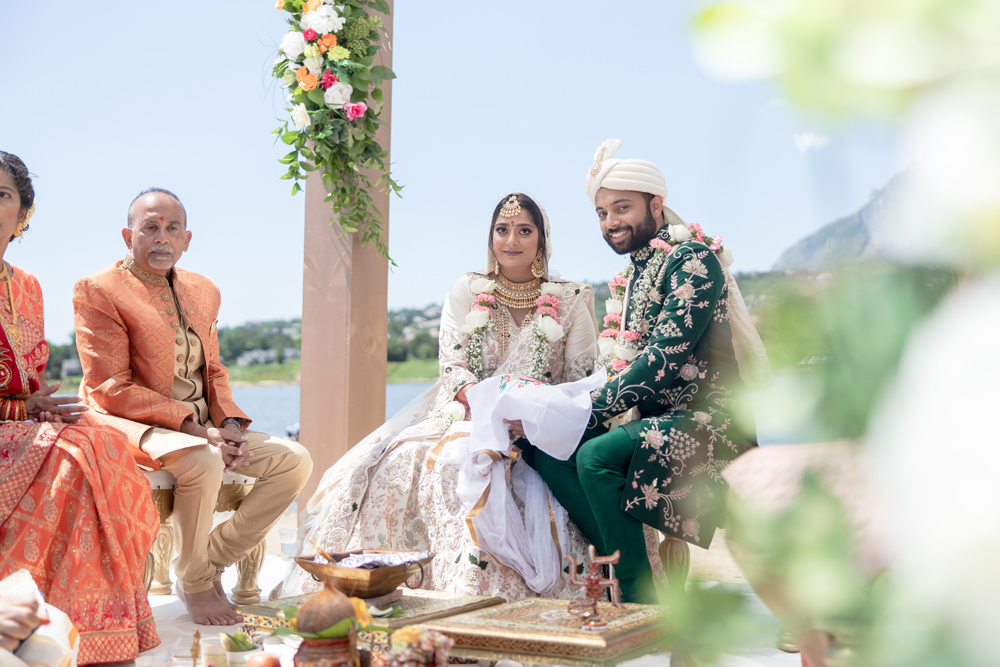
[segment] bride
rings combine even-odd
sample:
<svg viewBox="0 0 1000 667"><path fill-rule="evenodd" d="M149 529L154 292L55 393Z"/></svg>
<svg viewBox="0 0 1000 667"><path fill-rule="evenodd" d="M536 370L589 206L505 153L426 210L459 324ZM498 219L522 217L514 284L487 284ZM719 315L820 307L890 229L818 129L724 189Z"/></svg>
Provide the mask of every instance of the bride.
<svg viewBox="0 0 1000 667"><path fill-rule="evenodd" d="M489 232L487 272L466 272L451 288L443 308L439 337L440 378L433 386L351 450L326 472L306 509L308 516L301 529L303 553L315 553L313 543L328 552L368 549L430 551L436 554L421 587L458 594L497 596L512 600L542 592L553 597L578 597L581 591L568 587L565 573L550 591L532 591L519 573L479 547L468 527L472 515L457 495L459 468L443 464L445 450L466 445L469 435L467 392L481 380L500 374L529 375L550 385L580 380L593 370L598 351L593 289L589 285L552 279L547 272L552 249L547 216L532 198L516 192L503 198L495 207ZM282 598L311 592L320 586L294 564L283 584ZM582 562L587 543L575 525L568 524L568 552ZM526 466L523 462L504 459L508 481L512 466ZM519 423L511 424L512 437L522 434Z"/></svg>

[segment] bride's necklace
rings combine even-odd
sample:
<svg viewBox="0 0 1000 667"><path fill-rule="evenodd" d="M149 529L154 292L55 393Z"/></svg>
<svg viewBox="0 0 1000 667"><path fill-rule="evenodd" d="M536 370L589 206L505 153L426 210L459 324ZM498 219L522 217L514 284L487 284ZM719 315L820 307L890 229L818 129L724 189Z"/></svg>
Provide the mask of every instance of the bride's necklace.
<svg viewBox="0 0 1000 667"><path fill-rule="evenodd" d="M498 303L506 307L508 311L519 310L528 310L520 328L524 328L531 320L536 301L541 295L542 278L537 278L525 283L515 283L506 278L501 271L496 272L496 284L493 294ZM497 319L498 358L503 359L509 346L510 332L509 326L510 318L504 314Z"/></svg>
<svg viewBox="0 0 1000 667"><path fill-rule="evenodd" d="M12 282L11 275L8 271L6 262L0 262L0 281L6 282L6 286L12 320L10 325L12 341L16 346L20 345L22 336L18 322L19 317L12 291Z"/></svg>
<svg viewBox="0 0 1000 667"><path fill-rule="evenodd" d="M521 310L534 307L535 301L541 294L542 278L536 278L526 283L515 283L506 278L503 273L498 271L494 295L501 304L512 310Z"/></svg>

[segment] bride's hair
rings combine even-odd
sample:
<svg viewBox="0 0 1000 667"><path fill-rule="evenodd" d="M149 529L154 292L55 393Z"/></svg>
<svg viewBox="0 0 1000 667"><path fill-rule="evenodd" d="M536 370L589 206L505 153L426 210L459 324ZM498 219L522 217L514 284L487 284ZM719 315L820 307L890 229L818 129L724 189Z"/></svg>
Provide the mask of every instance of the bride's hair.
<svg viewBox="0 0 1000 667"><path fill-rule="evenodd" d="M539 234L539 247L543 257L547 257L547 240L544 227L544 218L540 207L532 198L525 194L521 193L509 193L502 198L496 206L493 213L487 241L488 251L492 256L492 242L495 226L501 210L512 196L516 197L522 209L527 211Z"/></svg>

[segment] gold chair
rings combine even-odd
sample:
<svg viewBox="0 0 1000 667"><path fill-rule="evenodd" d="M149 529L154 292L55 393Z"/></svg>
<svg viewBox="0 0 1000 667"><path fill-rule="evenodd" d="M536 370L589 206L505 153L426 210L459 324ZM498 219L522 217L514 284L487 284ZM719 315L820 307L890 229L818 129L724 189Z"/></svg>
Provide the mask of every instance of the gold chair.
<svg viewBox="0 0 1000 667"><path fill-rule="evenodd" d="M174 591L170 575L170 566L174 551L174 537L171 519L176 478L163 469L145 473L151 487L152 497L160 518L160 529L145 563L145 583L147 592L152 595L170 595ZM257 579L264 560L266 543L262 541L246 556L236 563L238 574L238 582L231 595L232 602L242 605L259 603L262 590L258 587ZM219 492L215 512L236 511L253 486L255 479L225 471Z"/></svg>

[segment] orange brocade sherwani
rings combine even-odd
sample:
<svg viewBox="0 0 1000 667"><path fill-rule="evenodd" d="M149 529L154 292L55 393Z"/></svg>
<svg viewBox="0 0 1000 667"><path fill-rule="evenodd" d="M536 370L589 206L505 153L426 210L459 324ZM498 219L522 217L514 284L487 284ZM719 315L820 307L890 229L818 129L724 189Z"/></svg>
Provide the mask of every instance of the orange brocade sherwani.
<svg viewBox="0 0 1000 667"><path fill-rule="evenodd" d="M92 410L84 416L87 422L114 426L128 435L131 453L141 467L158 470L160 463L140 448L141 437L153 426L178 431L183 421L192 417L199 422L190 404L172 398L175 378L175 339L179 323L167 278L126 266L131 257L78 281L74 290L74 305L78 347L87 382L80 388L81 397ZM200 340L205 356L204 391L211 421L218 426L227 417L240 419L244 429L251 421L233 402L226 368L220 363L216 319L221 301L219 289L212 280L198 274L173 268L173 289L187 322ZM132 270L141 272L147 280L138 278ZM129 415L129 420L117 415Z"/></svg>
<svg viewBox="0 0 1000 667"><path fill-rule="evenodd" d="M22 568L29 571L48 602L67 613L81 636L79 664L129 660L160 643L145 590L143 576L145 559L159 528L159 517L152 502L149 486L129 454L126 436L112 428L14 421L0 422L0 579ZM24 419L24 400L40 387L50 350L44 340L42 293L35 278L17 268L10 279L18 321L13 321L5 282L0 283L0 408L7 419Z"/></svg>

